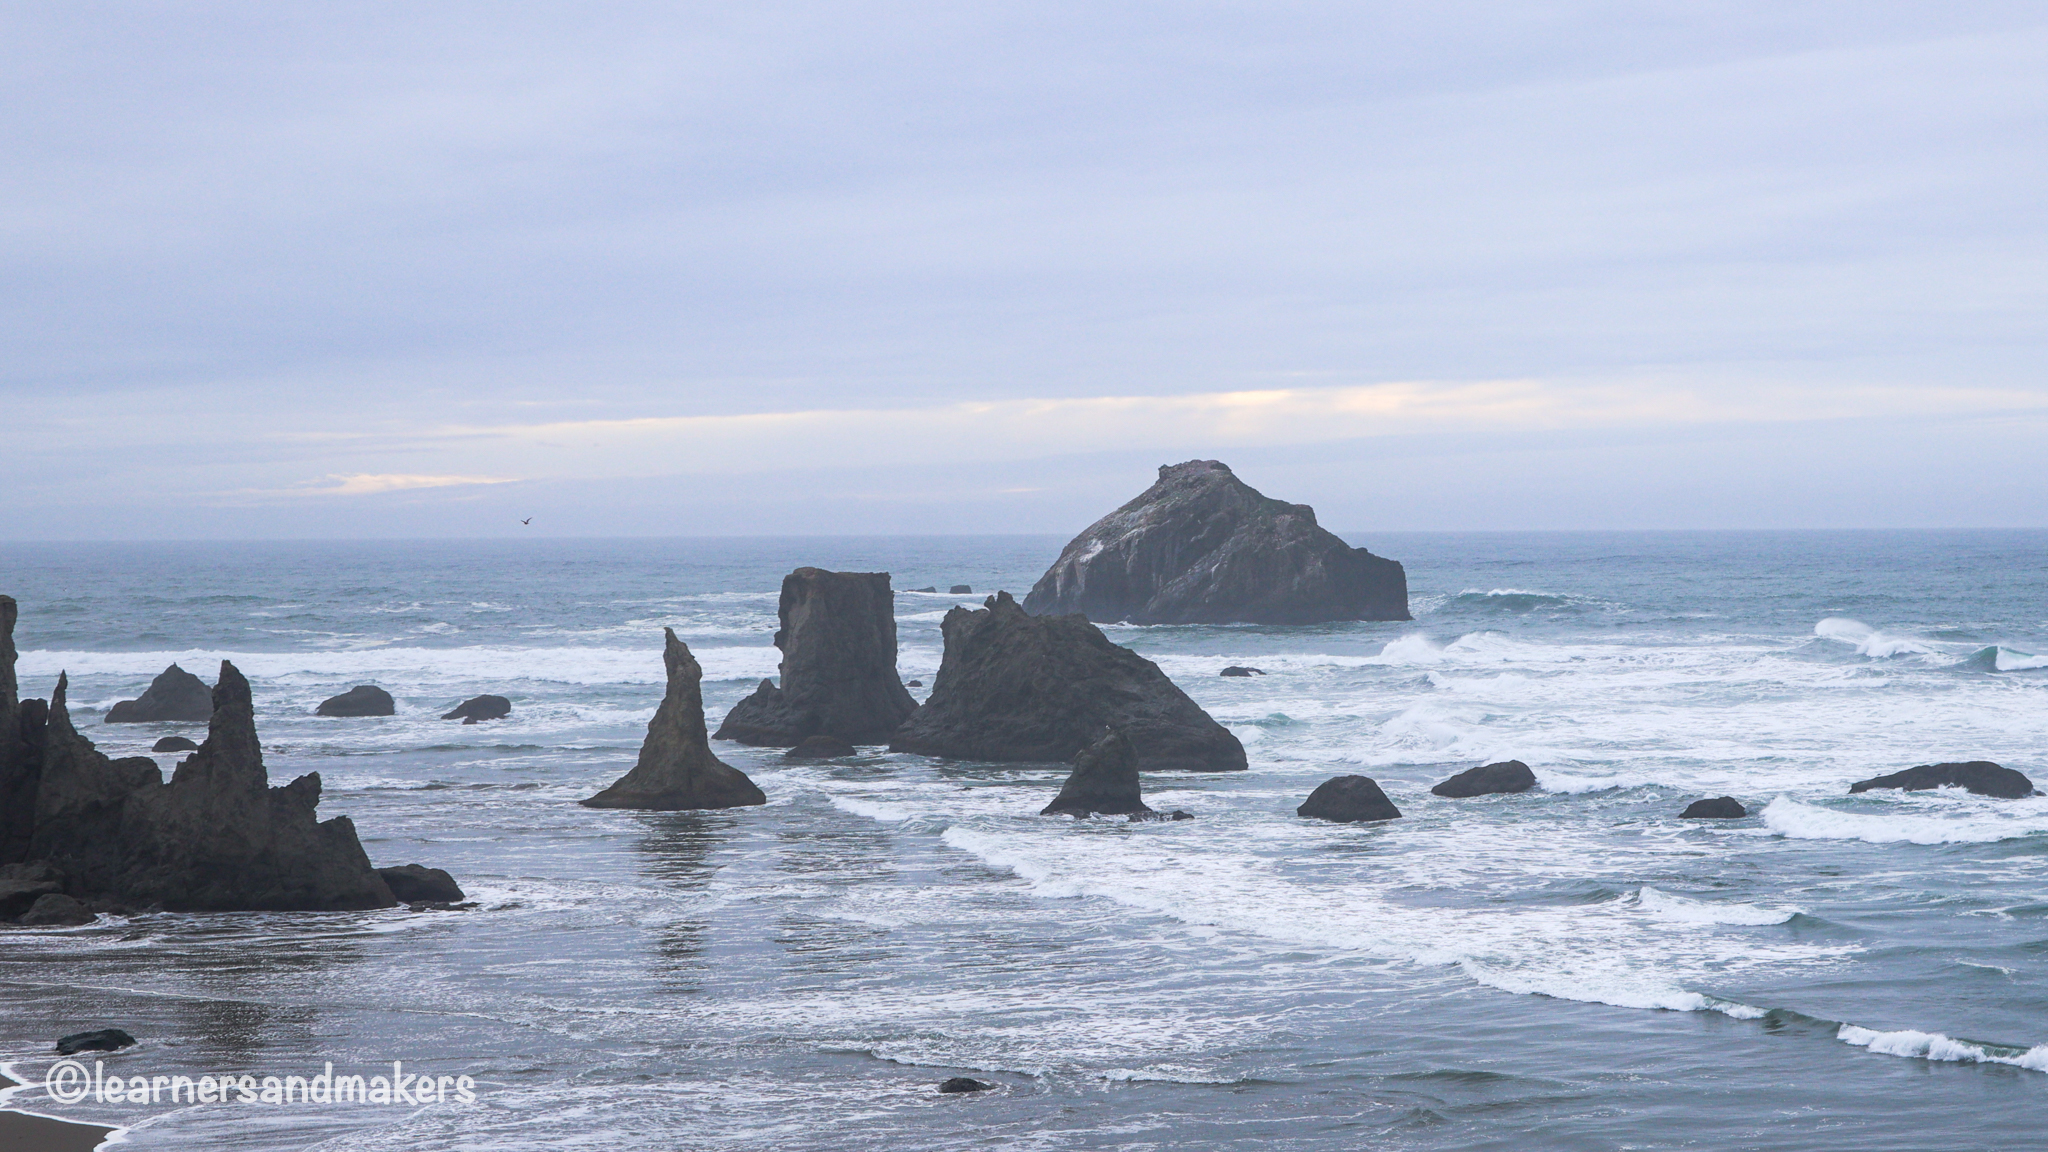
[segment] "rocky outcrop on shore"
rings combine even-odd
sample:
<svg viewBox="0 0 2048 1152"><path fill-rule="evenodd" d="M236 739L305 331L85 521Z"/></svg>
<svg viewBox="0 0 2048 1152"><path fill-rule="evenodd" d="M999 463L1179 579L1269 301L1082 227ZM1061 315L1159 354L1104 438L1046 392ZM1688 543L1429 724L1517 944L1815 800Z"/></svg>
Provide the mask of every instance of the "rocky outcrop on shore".
<svg viewBox="0 0 2048 1152"><path fill-rule="evenodd" d="M202 911L367 909L393 906L395 899L371 867L348 817L316 820L321 778L313 772L280 787L270 787L258 742L248 682L231 663L223 662L206 741L180 764L169 783L147 756L110 760L74 729L66 706L67 678L61 676L50 702L29 856L64 872L67 892L177 910Z"/></svg>
<svg viewBox="0 0 2048 1152"><path fill-rule="evenodd" d="M1340 620L1409 620L1405 571L1400 563L1351 546L1318 525L1312 508L1268 498L1240 480L1220 461L1198 460L1162 467L1152 487L1076 536L1032 589L1023 606L1031 614L1082 613L1093 621L1150 624L1238 623L1301 624Z"/></svg>
<svg viewBox="0 0 2048 1152"><path fill-rule="evenodd" d="M1082 615L1029 616L1007 592L997 592L978 610L955 606L943 619L944 655L930 695L890 742L892 750L955 758L1000 761L1069 761L1095 742L1104 728L1115 728L1129 740L1141 770L1242 770L1248 765L1242 744L1181 691L1154 663L1113 642Z"/></svg>
<svg viewBox="0 0 2048 1152"><path fill-rule="evenodd" d="M1536 779L1526 764L1516 759L1482 766L1460 772L1432 787L1431 792L1439 797L1464 798L1492 794L1509 794L1527 791L1536 786Z"/></svg>
<svg viewBox="0 0 2048 1152"><path fill-rule="evenodd" d="M1681 814L1681 819L1739 819L1747 817L1749 811L1734 797L1723 796L1716 798L1703 799L1692 802Z"/></svg>
<svg viewBox="0 0 2048 1152"><path fill-rule="evenodd" d="M1374 822L1400 818L1402 814L1373 778L1358 775L1348 775L1333 778L1319 785L1297 809L1297 816L1336 822Z"/></svg>
<svg viewBox="0 0 2048 1152"><path fill-rule="evenodd" d="M466 725L503 718L511 713L511 703L507 697L491 694L483 694L464 701L440 717L444 720L461 719Z"/></svg>
<svg viewBox="0 0 2048 1152"><path fill-rule="evenodd" d="M701 693L702 667L671 629L664 629L664 659L667 678L666 694L649 725L636 766L607 789L580 802L587 807L656 810L717 809L766 804L766 797L745 774L721 761L710 751Z"/></svg>
<svg viewBox="0 0 2048 1152"><path fill-rule="evenodd" d="M142 695L134 700L116 702L106 713L103 723L158 722L208 722L213 710L212 692L201 679L174 663L154 679Z"/></svg>
<svg viewBox="0 0 2048 1152"><path fill-rule="evenodd" d="M359 685L346 692L326 699L316 707L316 715L328 717L356 717L389 716L395 714L395 702L387 691L374 685Z"/></svg>
<svg viewBox="0 0 2048 1152"><path fill-rule="evenodd" d="M1975 761L1921 766L1851 784L1850 793L1860 793L1875 789L1926 790L1943 787L1960 787L1974 794L2011 799L2024 798L2037 794L2031 780L2021 772L1987 761Z"/></svg>
<svg viewBox="0 0 2048 1152"><path fill-rule="evenodd" d="M898 678L896 625L889 573L836 572L802 566L784 578L778 608L779 626L773 641L782 652L780 685L764 679L755 692L732 707L714 737L758 746L791 747L812 736L829 736L853 744L883 743L918 706Z"/></svg>
<svg viewBox="0 0 2048 1152"><path fill-rule="evenodd" d="M1142 799L1137 756L1129 741L1122 733L1112 729L1078 755L1072 772L1053 801L1040 811L1040 815L1067 815L1082 817L1098 814L1142 816L1156 814Z"/></svg>

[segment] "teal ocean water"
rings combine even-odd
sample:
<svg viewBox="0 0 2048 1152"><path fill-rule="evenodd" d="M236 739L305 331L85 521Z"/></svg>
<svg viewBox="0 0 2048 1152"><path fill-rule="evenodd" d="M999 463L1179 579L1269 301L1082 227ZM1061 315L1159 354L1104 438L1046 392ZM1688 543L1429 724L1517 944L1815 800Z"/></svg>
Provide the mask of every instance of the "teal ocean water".
<svg viewBox="0 0 2048 1152"><path fill-rule="evenodd" d="M1994 759L2048 785L2048 532L1352 534L1409 566L1414 622L1293 627L1109 627L1244 739L1249 773L1148 777L1152 802L1198 819L1147 825L1037 817L1065 770L872 753L841 764L788 766L772 751L717 745L771 797L768 807L716 815L592 811L575 805L629 768L661 691L660 628L672 625L702 660L711 722L775 667L774 612L780 576L799 564L894 573L904 678L932 682L947 608L1030 585L1064 541L1035 537L0 546L0 590L19 598L22 692L41 697L68 670L78 726L112 756L139 754L176 726L99 724L173 660L209 679L228 657L251 679L273 783L318 770L325 814L352 817L375 863L447 867L481 906L472 912L104 917L86 928L0 934L0 1059L29 1084L11 1105L127 1127L134 1148L602 1149L1911 1149L2027 1147L2048 1124L2048 796L2007 802L1948 792L1847 794L1851 781L1937 760ZM471 1105L49 1104L37 1089L56 1034L108 1024L143 1039L106 1068L123 1075L296 1074L387 1065L478 1080ZM1375 776L1407 816L1378 827L1310 824L1292 813L1317 782L1345 772ZM1426 789L1455 770L1512 756L1536 769L1540 792L1446 801ZM400 702L392 718L322 720L316 702L360 682L384 685ZM487 690L514 700L509 720L469 728L436 718L458 699ZM1689 800L1727 793L1753 812L1728 823L1677 820ZM964 1073L998 1085L980 1096L939 1096L937 1082ZM904 592L962 582L972 597ZM1268 675L1220 679L1230 663Z"/></svg>

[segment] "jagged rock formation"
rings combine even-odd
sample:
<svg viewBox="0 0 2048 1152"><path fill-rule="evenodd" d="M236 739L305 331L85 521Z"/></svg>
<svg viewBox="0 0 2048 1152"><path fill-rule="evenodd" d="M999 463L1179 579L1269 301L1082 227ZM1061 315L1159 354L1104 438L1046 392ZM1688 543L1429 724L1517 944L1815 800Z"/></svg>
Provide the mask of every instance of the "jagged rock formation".
<svg viewBox="0 0 2048 1152"><path fill-rule="evenodd" d="M465 899L464 892L448 872L415 863L403 866L377 868L376 872L385 882L398 902L410 904L428 902L455 902Z"/></svg>
<svg viewBox="0 0 2048 1152"><path fill-rule="evenodd" d="M1040 815L1069 815L1083 818L1095 814L1122 815L1151 815L1155 812L1142 801L1137 756L1128 739L1122 733L1112 729L1078 755L1073 771L1054 800L1041 811Z"/></svg>
<svg viewBox="0 0 2048 1152"><path fill-rule="evenodd" d="M1358 775L1347 775L1333 778L1319 785L1297 809L1297 816L1336 822L1365 822L1398 819L1403 815L1372 778Z"/></svg>
<svg viewBox="0 0 2048 1152"><path fill-rule="evenodd" d="M806 566L784 577L778 610L780 625L773 642L782 651L780 687L765 678L755 692L733 707L714 736L756 746L791 747L814 735L827 735L854 744L885 742L917 706L898 678L896 629L889 573L837 573Z"/></svg>
<svg viewBox="0 0 2048 1152"><path fill-rule="evenodd" d="M134 700L117 702L107 712L103 723L154 722L208 722L213 710L212 692L202 680L173 663L161 674L156 677L142 695Z"/></svg>
<svg viewBox="0 0 2048 1152"><path fill-rule="evenodd" d="M499 695L485 694L466 700L447 713L441 716L442 720L461 719L466 725L507 717L511 711L511 703L508 698Z"/></svg>
<svg viewBox="0 0 2048 1152"><path fill-rule="evenodd" d="M15 672L17 654L13 635L19 608L12 596L0 595L0 866L25 860L32 832L36 793L40 774L40 750L46 714L39 701L20 701Z"/></svg>
<svg viewBox="0 0 2048 1152"><path fill-rule="evenodd" d="M1074 538L1029 593L1023 608L1032 614L1081 613L1093 621L1150 624L1230 623L1301 624L1340 620L1409 620L1405 571L1400 563L1353 547L1317 525L1312 508L1271 499L1242 482L1222 462L1197 460L1160 468L1157 483Z"/></svg>
<svg viewBox="0 0 2048 1152"><path fill-rule="evenodd" d="M1433 787L1430 792L1441 797L1462 798L1491 794L1507 794L1524 792L1536 786L1535 776L1525 763L1512 760L1469 769L1456 774Z"/></svg>
<svg viewBox="0 0 2048 1152"><path fill-rule="evenodd" d="M155 753L163 753L187 751L196 751L198 747L196 743L182 736L166 736L161 738L152 746L151 751Z"/></svg>
<svg viewBox="0 0 2048 1152"><path fill-rule="evenodd" d="M1183 693L1154 663L1111 641L1082 615L1028 616L1007 592L997 592L980 610L954 607L943 620L944 656L930 695L890 742L893 750L964 759L1003 761L1068 761L1095 742L1104 727L1118 729L1131 742L1141 770L1241 770L1248 766L1242 744Z"/></svg>
<svg viewBox="0 0 2048 1152"><path fill-rule="evenodd" d="M395 714L395 704L388 691L373 685L359 685L344 693L325 699L316 709L316 715L331 717L354 717L389 716Z"/></svg>
<svg viewBox="0 0 2048 1152"><path fill-rule="evenodd" d="M1716 798L1698 800L1691 803L1681 814L1681 819L1741 819L1748 815L1747 809L1733 797L1724 796Z"/></svg>
<svg viewBox="0 0 2048 1152"><path fill-rule="evenodd" d="M2021 772L1988 761L1975 761L1920 766L1852 784L1851 793L1860 793L1876 788L1911 790L1926 790L1948 786L1961 787L1974 794L2003 798L2025 798L2036 794L2032 781Z"/></svg>
<svg viewBox="0 0 2048 1152"><path fill-rule="evenodd" d="M29 856L61 869L72 894L107 897L174 910L330 910L390 907L395 903L385 883L372 871L348 817L315 820L321 780L316 772L270 788L256 733L249 685L232 663L223 662L206 741L180 764L169 783L147 756L110 760L72 727L66 704L67 678L62 676L51 699Z"/></svg>
<svg viewBox="0 0 2048 1152"><path fill-rule="evenodd" d="M744 774L719 760L709 749L701 692L701 667L672 629L665 629L664 661L667 677L667 692L650 725L635 767L607 789L580 802L587 807L659 810L716 809L765 804L766 796Z"/></svg>

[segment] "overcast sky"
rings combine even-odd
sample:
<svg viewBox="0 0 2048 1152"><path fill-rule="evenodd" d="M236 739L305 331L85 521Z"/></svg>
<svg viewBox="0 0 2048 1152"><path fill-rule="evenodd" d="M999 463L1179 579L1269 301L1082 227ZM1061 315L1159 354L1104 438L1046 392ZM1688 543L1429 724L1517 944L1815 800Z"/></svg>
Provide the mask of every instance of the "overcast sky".
<svg viewBox="0 0 2048 1152"><path fill-rule="evenodd" d="M0 538L1074 531L1148 484L1158 464L1208 456L1369 544L1372 529L2048 526L2048 7L2035 3L1716 2L801 4L246 4L0 4Z"/></svg>

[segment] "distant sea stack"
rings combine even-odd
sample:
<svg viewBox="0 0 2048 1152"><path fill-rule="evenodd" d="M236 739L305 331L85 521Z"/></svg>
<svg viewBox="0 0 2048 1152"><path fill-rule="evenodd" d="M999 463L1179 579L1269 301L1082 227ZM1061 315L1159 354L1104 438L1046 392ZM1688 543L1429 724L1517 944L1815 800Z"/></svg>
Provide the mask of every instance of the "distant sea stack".
<svg viewBox="0 0 2048 1152"><path fill-rule="evenodd" d="M1222 462L1198 460L1160 468L1158 481L1135 499L1100 520L1070 542L1028 595L1023 608L1032 614L1081 613L1093 621L1145 624L1302 624L1341 620L1410 620L1403 565L1349 545L1318 525L1311 507L1269 499L1239 479Z"/></svg>
<svg viewBox="0 0 2048 1152"><path fill-rule="evenodd" d="M667 678L666 694L650 724L636 766L611 786L582 802L583 806L667 811L727 808L766 804L766 797L746 775L719 760L709 749L701 692L701 666L672 630L664 628L664 659Z"/></svg>
<svg viewBox="0 0 2048 1152"><path fill-rule="evenodd" d="M110 760L73 728L66 704L67 678L61 675L47 711L29 857L62 871L70 894L179 911L296 911L370 909L396 904L386 884L372 870L349 818L315 819L322 784L316 772L270 788L260 749L248 682L231 663L223 662L206 741L181 762L168 784L148 756Z"/></svg>
<svg viewBox="0 0 2048 1152"><path fill-rule="evenodd" d="M780 687L765 678L754 693L733 706L714 737L759 746L792 748L812 736L828 736L852 744L885 743L918 706L898 678L896 625L889 573L849 573L802 567L784 577L774 644L782 651Z"/></svg>
<svg viewBox="0 0 2048 1152"><path fill-rule="evenodd" d="M201 679L174 663L154 679L142 695L134 700L117 702L106 713L103 723L156 722L208 722L213 710L213 694Z"/></svg>
<svg viewBox="0 0 2048 1152"><path fill-rule="evenodd" d="M1152 662L1113 642L1082 615L1028 616L1007 592L997 592L978 610L955 606L943 619L944 655L927 702L913 714L891 742L892 750L966 760L1068 762L1096 741L1106 726L1121 731L1134 749L1140 770L1244 770L1248 764L1241 742L1191 700Z"/></svg>

